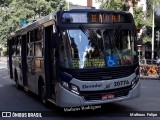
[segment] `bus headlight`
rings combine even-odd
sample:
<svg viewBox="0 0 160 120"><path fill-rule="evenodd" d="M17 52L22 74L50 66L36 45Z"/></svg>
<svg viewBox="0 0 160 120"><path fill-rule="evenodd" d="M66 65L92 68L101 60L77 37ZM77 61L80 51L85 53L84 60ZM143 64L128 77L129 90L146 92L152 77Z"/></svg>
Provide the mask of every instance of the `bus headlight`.
<svg viewBox="0 0 160 120"><path fill-rule="evenodd" d="M63 87L66 87L64 88L69 89L69 84L66 82L62 81L61 83Z"/></svg>
<svg viewBox="0 0 160 120"><path fill-rule="evenodd" d="M70 87L72 92L78 95L79 95L79 91L77 86L74 85L70 85L72 86Z"/></svg>
<svg viewBox="0 0 160 120"><path fill-rule="evenodd" d="M139 80L139 75L138 75L132 80L131 85L132 83L132 88L134 88L138 82Z"/></svg>
<svg viewBox="0 0 160 120"><path fill-rule="evenodd" d="M64 82L66 81L61 81L61 85L66 89L78 95L79 95L79 90L77 86L70 83Z"/></svg>

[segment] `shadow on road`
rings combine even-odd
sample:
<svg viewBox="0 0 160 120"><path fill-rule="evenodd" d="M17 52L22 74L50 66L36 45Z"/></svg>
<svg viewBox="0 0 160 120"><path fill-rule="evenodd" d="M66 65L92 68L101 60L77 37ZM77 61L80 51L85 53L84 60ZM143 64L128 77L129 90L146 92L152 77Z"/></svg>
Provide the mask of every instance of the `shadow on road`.
<svg viewBox="0 0 160 120"><path fill-rule="evenodd" d="M83 111L81 107L76 107L81 109L82 110L72 111L68 111L70 112L63 110L66 108L61 108L57 107L54 105L50 103L48 103L46 107L47 107L47 111L39 110L41 111L34 111L37 112L41 112L43 116L52 117L62 117L75 118L79 117L77 118L90 117L114 117L119 116L117 117L121 116L124 117L129 116L129 110L130 112L133 111L138 111L133 108L132 108L129 106L122 104L120 103L122 102L117 102L119 103L109 103L101 105L98 105L102 107L94 110L90 109L91 110L84 110ZM29 97L42 104L40 98L38 96L31 92L27 92L23 90L20 90ZM12 87L15 87L14 89L16 89L16 88L15 84L14 86L13 84ZM70 108L73 109L75 108ZM88 107L87 105L86 107ZM90 105L89 107L91 107ZM69 107L68 109L70 109Z"/></svg>
<svg viewBox="0 0 160 120"><path fill-rule="evenodd" d="M121 116L123 117L127 115L127 116L129 115L129 111L135 111L137 110L133 109L130 107L126 105L123 105L119 103L109 103L101 105L101 108L94 110L86 110L82 111L84 110L73 112L63 112L63 110L60 110L62 111L58 113L57 111L57 115L61 116L70 117L114 117L119 116L117 117Z"/></svg>

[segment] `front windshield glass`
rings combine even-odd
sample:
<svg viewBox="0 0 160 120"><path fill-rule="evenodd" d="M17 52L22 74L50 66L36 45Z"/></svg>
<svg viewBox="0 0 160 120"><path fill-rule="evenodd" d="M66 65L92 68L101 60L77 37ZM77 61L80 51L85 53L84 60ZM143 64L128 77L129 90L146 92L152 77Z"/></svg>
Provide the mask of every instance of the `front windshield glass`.
<svg viewBox="0 0 160 120"><path fill-rule="evenodd" d="M136 47L135 46L134 37L130 30L126 29L87 29L81 28L83 29L75 29L62 31L62 38L60 44L59 50L60 54L60 64L62 67L69 68L86 68L105 67L114 67L119 66L132 65L138 62L137 55Z"/></svg>

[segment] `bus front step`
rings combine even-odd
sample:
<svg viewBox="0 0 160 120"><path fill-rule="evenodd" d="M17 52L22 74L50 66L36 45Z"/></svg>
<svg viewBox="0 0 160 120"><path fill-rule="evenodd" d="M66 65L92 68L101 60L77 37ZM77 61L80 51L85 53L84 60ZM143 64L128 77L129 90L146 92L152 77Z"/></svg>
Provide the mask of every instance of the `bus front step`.
<svg viewBox="0 0 160 120"><path fill-rule="evenodd" d="M27 86L24 86L24 90L27 91L29 91Z"/></svg>
<svg viewBox="0 0 160 120"><path fill-rule="evenodd" d="M48 101L54 104L56 104L55 101L56 100L51 99L47 99Z"/></svg>

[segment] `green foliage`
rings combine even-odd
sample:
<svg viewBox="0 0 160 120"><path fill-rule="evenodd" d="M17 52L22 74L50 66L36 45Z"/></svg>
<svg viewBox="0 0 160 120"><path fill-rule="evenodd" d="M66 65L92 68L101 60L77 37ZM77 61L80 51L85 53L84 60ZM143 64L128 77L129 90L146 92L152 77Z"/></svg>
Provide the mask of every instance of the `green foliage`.
<svg viewBox="0 0 160 120"><path fill-rule="evenodd" d="M102 4L99 6L103 9L118 10L125 11L123 10L127 11L129 10L129 6L127 2L128 1L122 0L99 0L97 1ZM136 27L140 28L145 25L145 21L144 17L145 17L143 12L141 8L133 7L134 12L134 16L135 22ZM136 0L132 0L134 6L134 3L135 5L137 1Z"/></svg>
<svg viewBox="0 0 160 120"><path fill-rule="evenodd" d="M0 6L3 7L1 6L5 7L4 6L6 7L10 4L12 0L0 0Z"/></svg>
<svg viewBox="0 0 160 120"><path fill-rule="evenodd" d="M151 42L151 37L147 36L143 38L143 43Z"/></svg>
<svg viewBox="0 0 160 120"><path fill-rule="evenodd" d="M66 4L65 0L0 0L0 36L0 44L5 44L7 39L7 35L14 31L19 29L20 27L20 19L22 18L26 18L27 22L29 22L34 19L39 18L43 16L45 16L54 11L61 9L65 9L67 5Z"/></svg>
<svg viewBox="0 0 160 120"><path fill-rule="evenodd" d="M156 15L156 11L158 7L159 9L160 5L160 1L158 0L148 0L146 1L147 7L146 16L145 14L147 21L146 19L145 25L149 27L152 27L153 15L153 13ZM158 24L156 23L160 20L157 19L160 19L156 16L155 17L155 28ZM154 11L154 13L153 10L153 4L155 8Z"/></svg>
<svg viewBox="0 0 160 120"><path fill-rule="evenodd" d="M6 49L2 51L2 53L5 57L7 54L7 50Z"/></svg>
<svg viewBox="0 0 160 120"><path fill-rule="evenodd" d="M144 42L148 42L151 41L150 36L151 38L152 31L151 26L152 28L153 14L154 13L155 15L155 10L160 7L160 0L146 0L147 7L147 11L145 12L142 11L142 9L136 7L137 0L131 0L133 4L134 16L135 23L136 27L141 29L144 25L147 30L147 35L145 36L148 36L144 38ZM121 10L128 11L130 6L128 5L127 0L96 0L100 3L101 3L100 7L103 9L117 10ZM155 26L156 28L160 28L160 18L159 16L155 16ZM153 12L153 4L154 5L154 9L155 8Z"/></svg>
<svg viewBox="0 0 160 120"><path fill-rule="evenodd" d="M123 10L122 1L120 0L97 0L100 4L101 2L100 8L102 9L115 10Z"/></svg>
<svg viewBox="0 0 160 120"><path fill-rule="evenodd" d="M134 16L135 24L137 28L142 28L145 24L145 17L143 12L142 9L134 7L133 9L134 11Z"/></svg>

